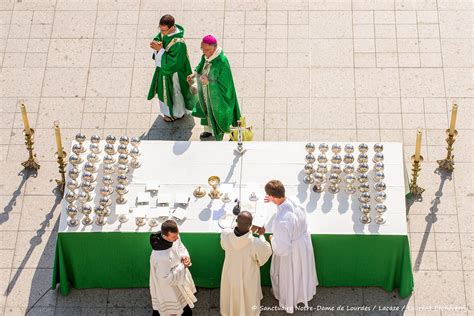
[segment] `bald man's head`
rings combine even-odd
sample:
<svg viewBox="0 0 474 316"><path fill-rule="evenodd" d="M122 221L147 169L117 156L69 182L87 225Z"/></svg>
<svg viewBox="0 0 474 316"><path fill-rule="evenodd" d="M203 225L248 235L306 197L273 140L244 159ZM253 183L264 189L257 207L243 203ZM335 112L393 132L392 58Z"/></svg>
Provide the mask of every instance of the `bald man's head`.
<svg viewBox="0 0 474 316"><path fill-rule="evenodd" d="M237 227L240 233L246 233L249 231L252 224L252 218L253 220L251 213L247 211L243 211L241 212L240 212L236 219L237 225Z"/></svg>

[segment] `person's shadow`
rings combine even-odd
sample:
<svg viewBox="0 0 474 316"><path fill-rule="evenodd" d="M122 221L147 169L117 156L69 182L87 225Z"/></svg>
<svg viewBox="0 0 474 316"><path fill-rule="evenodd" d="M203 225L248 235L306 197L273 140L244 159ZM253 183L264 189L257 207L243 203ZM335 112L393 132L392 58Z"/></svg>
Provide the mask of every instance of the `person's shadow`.
<svg viewBox="0 0 474 316"><path fill-rule="evenodd" d="M185 141L190 140L193 135L192 131L195 125L194 118L190 115L186 115L180 119L173 122L165 122L162 116L158 115L157 116L150 129L144 134L139 138L147 140L168 140Z"/></svg>

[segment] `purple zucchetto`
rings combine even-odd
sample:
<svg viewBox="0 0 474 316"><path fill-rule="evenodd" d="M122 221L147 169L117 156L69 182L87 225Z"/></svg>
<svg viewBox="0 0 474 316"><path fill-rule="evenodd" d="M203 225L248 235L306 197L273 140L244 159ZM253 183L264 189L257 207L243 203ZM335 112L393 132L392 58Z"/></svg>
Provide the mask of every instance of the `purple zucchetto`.
<svg viewBox="0 0 474 316"><path fill-rule="evenodd" d="M209 34L209 35L204 36L202 40L202 43L210 45L217 45L217 40L214 36Z"/></svg>

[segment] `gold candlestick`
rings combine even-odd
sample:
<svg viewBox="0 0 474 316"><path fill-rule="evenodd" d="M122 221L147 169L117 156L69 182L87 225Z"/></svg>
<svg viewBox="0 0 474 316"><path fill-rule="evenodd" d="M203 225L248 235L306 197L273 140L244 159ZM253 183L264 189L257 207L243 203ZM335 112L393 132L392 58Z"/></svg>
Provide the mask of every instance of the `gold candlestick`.
<svg viewBox="0 0 474 316"><path fill-rule="evenodd" d="M28 118L25 104L21 100L21 106L20 106L22 117L22 118L24 125L24 131L26 135L32 134L31 133L31 131Z"/></svg>
<svg viewBox="0 0 474 316"><path fill-rule="evenodd" d="M59 172L61 177L60 179L56 179L57 187L60 193L64 193L65 183L66 164L65 158L67 154L66 153L63 149L59 125L59 121L55 121L54 124L55 135L56 137L57 150L55 154L55 158L57 159Z"/></svg>
<svg viewBox="0 0 474 316"><path fill-rule="evenodd" d="M29 159L25 161L20 164L25 168L28 169L40 170L40 164L39 164L35 153L33 153L34 145L34 130L30 128L27 129L29 129L28 133L26 129L25 128L23 132L25 139L25 144L29 153Z"/></svg>
<svg viewBox="0 0 474 316"><path fill-rule="evenodd" d="M412 179L409 186L411 194L414 196L418 196L422 194L425 190L417 185L417 179L421 170L421 162L423 161L423 157L420 155L417 160L414 155L411 157L412 161L412 167L413 165L412 174Z"/></svg>
<svg viewBox="0 0 474 316"><path fill-rule="evenodd" d="M445 169L449 171L453 171L454 169L454 159L453 161L454 155L452 154L453 150L453 145L456 139L457 134L459 133L454 129L452 132L451 129L447 129L446 132L447 136L446 141L448 145L447 150L447 154L446 158L441 160L437 160L437 164L438 163L440 168Z"/></svg>
<svg viewBox="0 0 474 316"><path fill-rule="evenodd" d="M419 161L421 151L421 147L422 133L421 128L418 128L417 133L416 143L415 152L415 161Z"/></svg>

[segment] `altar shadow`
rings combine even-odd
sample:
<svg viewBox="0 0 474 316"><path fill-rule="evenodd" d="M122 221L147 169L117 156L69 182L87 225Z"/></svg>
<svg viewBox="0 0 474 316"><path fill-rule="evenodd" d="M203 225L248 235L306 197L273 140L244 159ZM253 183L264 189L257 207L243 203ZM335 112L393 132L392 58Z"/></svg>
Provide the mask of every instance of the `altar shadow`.
<svg viewBox="0 0 474 316"><path fill-rule="evenodd" d="M313 192L312 190L312 186L311 185L310 192L310 197L306 207L308 213L311 213L316 211L318 202L321 197L322 193Z"/></svg>
<svg viewBox="0 0 474 316"><path fill-rule="evenodd" d="M0 213L0 225L8 221L10 217L10 213L12 212L13 208L17 203L17 199L21 194L22 189L26 182L30 177L37 177L37 171L35 170L23 169L18 174L18 176L21 176L21 180L18 186L12 194L11 198L8 202L4 207L3 209L3 213Z"/></svg>
<svg viewBox="0 0 474 316"><path fill-rule="evenodd" d="M158 115L147 133L143 135L143 139L154 140L182 140L180 141L190 140L192 134L192 130L195 125L194 118L190 115L185 115L184 117L173 122L165 122L162 116Z"/></svg>
<svg viewBox="0 0 474 316"><path fill-rule="evenodd" d="M452 180L452 173L443 169L437 168L434 173L440 175L440 181L438 189L435 193L435 198L431 202L431 206L428 213L425 218L426 224L425 230L423 236L417 256L415 260L414 270L419 272L428 239L432 229L433 225L437 220L438 207L441 202L441 198L443 195L443 190L446 180Z"/></svg>
<svg viewBox="0 0 474 316"><path fill-rule="evenodd" d="M178 144L176 141L173 146L173 153L176 155L181 155L187 151L191 145L191 143L189 142L180 143L181 146L177 146Z"/></svg>
<svg viewBox="0 0 474 316"><path fill-rule="evenodd" d="M57 194L53 204L36 231L29 242L29 248L19 264L6 289L3 296L9 296L13 291L22 274L34 270L27 268L27 264L36 248L41 244L46 242L45 250L41 255L37 264L39 268L47 266L51 268L50 261L54 259L54 250L56 242L56 234L52 233L48 240L44 240L43 236L46 232L46 228L49 227L54 215L56 209L60 204L63 197ZM39 306L44 306L50 301L56 301L56 297L57 293L51 289L51 274L50 269L36 268L32 278L30 288L31 288L30 295L28 299L28 303L25 309L25 316L42 300L48 302L41 302ZM58 217L53 226L53 233L58 231L60 217Z"/></svg>
<svg viewBox="0 0 474 316"><path fill-rule="evenodd" d="M298 184L297 190L297 194L296 196L299 200L301 202L305 201L307 198L307 192L308 186L312 188L312 184L309 185L304 183L303 180L305 176L305 174L303 170L301 170L298 174L297 176L299 185Z"/></svg>
<svg viewBox="0 0 474 316"><path fill-rule="evenodd" d="M327 213L331 211L333 204L334 194L329 193L326 191L324 191L323 203L321 206L322 211L323 213Z"/></svg>
<svg viewBox="0 0 474 316"><path fill-rule="evenodd" d="M222 182L223 183L229 183L229 182L233 175L238 162L241 158L243 156L234 152L234 158L232 161L232 165L231 165L227 174Z"/></svg>

